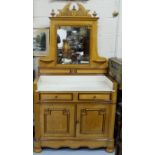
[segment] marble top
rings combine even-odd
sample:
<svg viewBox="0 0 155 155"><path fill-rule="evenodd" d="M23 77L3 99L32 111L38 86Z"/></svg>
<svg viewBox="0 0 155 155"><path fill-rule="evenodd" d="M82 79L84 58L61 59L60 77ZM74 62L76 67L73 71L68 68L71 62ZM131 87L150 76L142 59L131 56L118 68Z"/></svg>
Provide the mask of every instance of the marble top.
<svg viewBox="0 0 155 155"><path fill-rule="evenodd" d="M72 76L68 75L62 76L55 76L51 75L53 76L40 76L37 85L37 91L113 91L113 85L112 81L109 80L106 76L102 75L81 76Z"/></svg>

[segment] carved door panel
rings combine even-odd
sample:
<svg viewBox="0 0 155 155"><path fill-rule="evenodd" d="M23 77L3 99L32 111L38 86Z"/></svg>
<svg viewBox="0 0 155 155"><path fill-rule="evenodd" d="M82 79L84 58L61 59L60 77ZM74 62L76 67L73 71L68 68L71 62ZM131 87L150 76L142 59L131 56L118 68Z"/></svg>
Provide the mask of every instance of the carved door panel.
<svg viewBox="0 0 155 155"><path fill-rule="evenodd" d="M65 136L63 137L70 136L74 136L75 133L73 132L75 131L74 126L75 121L73 120L75 119L74 115L75 111L74 113L75 108L73 104L68 104L64 103L66 104L42 104L41 107L41 116L40 114L41 120L41 133L42 137L60 137Z"/></svg>
<svg viewBox="0 0 155 155"><path fill-rule="evenodd" d="M92 103L94 104L79 104L77 107L77 136L82 137L106 137L108 134L108 123L109 109L108 105L99 104L95 103L97 104Z"/></svg>

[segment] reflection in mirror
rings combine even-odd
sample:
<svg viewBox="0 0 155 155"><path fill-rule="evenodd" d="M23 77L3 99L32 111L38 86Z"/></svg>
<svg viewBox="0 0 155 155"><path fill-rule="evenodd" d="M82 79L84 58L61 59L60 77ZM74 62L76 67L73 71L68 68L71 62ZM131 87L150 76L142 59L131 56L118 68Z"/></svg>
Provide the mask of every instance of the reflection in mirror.
<svg viewBox="0 0 155 155"><path fill-rule="evenodd" d="M90 34L90 30L86 27L65 26L64 26L60 26L57 30L57 63L60 64L88 64L89 62L89 46Z"/></svg>

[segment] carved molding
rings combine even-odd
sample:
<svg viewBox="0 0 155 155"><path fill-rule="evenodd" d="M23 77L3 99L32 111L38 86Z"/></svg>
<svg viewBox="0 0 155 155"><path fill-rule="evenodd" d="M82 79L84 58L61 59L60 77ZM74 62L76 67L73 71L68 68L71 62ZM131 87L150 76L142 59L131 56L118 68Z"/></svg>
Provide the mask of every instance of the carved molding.
<svg viewBox="0 0 155 155"><path fill-rule="evenodd" d="M85 9L84 6L79 3L77 3L78 8L77 10L74 4L72 10L71 8L71 4L73 3L68 3L63 9L59 10L58 9L59 13L57 14L55 14L53 9L51 15L54 16L59 17L70 16L74 16L83 17L81 16L86 17L92 17L92 16L89 12L90 10ZM96 15L95 13L95 15L94 18Z"/></svg>
<svg viewBox="0 0 155 155"><path fill-rule="evenodd" d="M54 139L47 141L49 140L46 140L42 141L42 146L45 147L53 148L57 149L63 147L69 147L73 149L76 149L80 147L87 147L92 149L96 148L105 147L108 145L106 144L111 144L112 146L113 142L114 141L109 141L109 139L103 139L105 138L99 139L95 139L91 140L90 138L88 139L78 139L76 140L75 138L71 140L58 139L54 140Z"/></svg>

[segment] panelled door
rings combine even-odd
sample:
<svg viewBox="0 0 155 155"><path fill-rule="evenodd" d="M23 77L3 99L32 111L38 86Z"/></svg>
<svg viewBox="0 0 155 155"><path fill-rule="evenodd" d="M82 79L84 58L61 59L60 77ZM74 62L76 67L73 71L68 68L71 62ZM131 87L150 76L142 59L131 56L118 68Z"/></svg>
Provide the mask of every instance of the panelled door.
<svg viewBox="0 0 155 155"><path fill-rule="evenodd" d="M100 104L94 103L90 104L92 103L87 104L88 103L84 104L78 104L77 107L77 128L76 135L79 137L102 137L102 138L107 136L108 132L108 126L109 106L107 105Z"/></svg>
<svg viewBox="0 0 155 155"><path fill-rule="evenodd" d="M60 137L73 136L75 135L74 131L75 127L74 122L75 124L75 115L74 117L75 112L75 108L74 104L70 104L64 103L63 104L59 103L53 104L54 103L48 104L43 104L45 103L41 104L41 110L40 108L41 114L40 112L41 128L41 136L44 137Z"/></svg>

